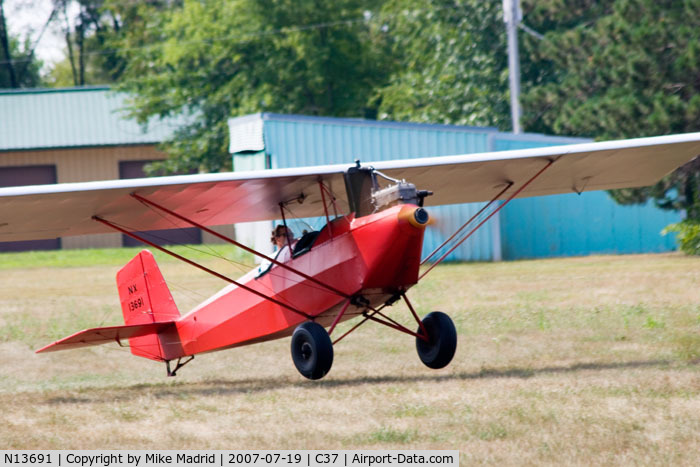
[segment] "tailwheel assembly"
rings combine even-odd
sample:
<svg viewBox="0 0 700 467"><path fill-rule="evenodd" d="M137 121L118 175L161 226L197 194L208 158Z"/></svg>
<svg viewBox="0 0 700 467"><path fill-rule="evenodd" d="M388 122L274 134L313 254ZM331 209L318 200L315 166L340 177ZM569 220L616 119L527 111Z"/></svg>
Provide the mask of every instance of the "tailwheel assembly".
<svg viewBox="0 0 700 467"><path fill-rule="evenodd" d="M329 372L333 362L333 346L330 337L324 328L320 325L314 322L305 322L298 326L292 335L291 346L292 359L297 369L304 377L314 380L322 378Z"/></svg>
<svg viewBox="0 0 700 467"><path fill-rule="evenodd" d="M416 346L419 357L426 366L433 369L439 369L448 365L455 354L457 342L457 335L455 327L450 317L445 313L438 311L434 311L424 317L417 331L420 336L416 338ZM424 331L427 335L427 340L421 336Z"/></svg>

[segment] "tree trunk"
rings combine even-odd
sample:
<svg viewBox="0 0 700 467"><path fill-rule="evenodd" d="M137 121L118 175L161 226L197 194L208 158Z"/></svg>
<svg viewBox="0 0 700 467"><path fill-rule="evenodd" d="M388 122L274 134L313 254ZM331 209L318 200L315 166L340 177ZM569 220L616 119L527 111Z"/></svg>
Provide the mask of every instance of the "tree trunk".
<svg viewBox="0 0 700 467"><path fill-rule="evenodd" d="M85 85L85 49L84 45L85 33L82 23L76 27L76 42L78 49L78 55L79 85Z"/></svg>
<svg viewBox="0 0 700 467"><path fill-rule="evenodd" d="M0 44L3 49L3 56L10 80L10 84L11 88L17 88L18 85L12 60L9 42L9 35L7 31L5 14L4 13L4 0L0 0Z"/></svg>

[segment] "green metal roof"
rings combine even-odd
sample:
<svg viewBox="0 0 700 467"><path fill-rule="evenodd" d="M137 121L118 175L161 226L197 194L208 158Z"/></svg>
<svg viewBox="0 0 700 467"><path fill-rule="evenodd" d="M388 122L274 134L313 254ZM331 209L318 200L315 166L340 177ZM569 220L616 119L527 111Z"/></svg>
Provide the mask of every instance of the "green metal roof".
<svg viewBox="0 0 700 467"><path fill-rule="evenodd" d="M126 96L112 91L107 87L78 87L74 88L15 90L0 90L0 151L78 147L107 146L160 143L171 135L176 127L173 122L154 120L145 131L134 120L126 119L124 109Z"/></svg>

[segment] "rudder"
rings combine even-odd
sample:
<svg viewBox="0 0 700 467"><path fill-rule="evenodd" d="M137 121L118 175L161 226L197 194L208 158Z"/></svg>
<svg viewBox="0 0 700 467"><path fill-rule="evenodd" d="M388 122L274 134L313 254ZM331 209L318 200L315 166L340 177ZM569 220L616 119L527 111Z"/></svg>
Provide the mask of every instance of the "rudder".
<svg viewBox="0 0 700 467"><path fill-rule="evenodd" d="M133 325L176 321L180 315L170 292L151 252L147 250L142 250L117 273L117 283L124 319L126 325ZM175 327L171 326L165 333L151 334L143 336L130 338L129 342L132 354L159 361L170 360L183 356L182 349Z"/></svg>

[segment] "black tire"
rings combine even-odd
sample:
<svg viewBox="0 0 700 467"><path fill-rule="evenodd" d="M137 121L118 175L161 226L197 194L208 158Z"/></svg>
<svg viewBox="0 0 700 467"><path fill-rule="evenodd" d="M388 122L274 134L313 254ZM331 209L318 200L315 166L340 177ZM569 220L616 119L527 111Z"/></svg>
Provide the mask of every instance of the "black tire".
<svg viewBox="0 0 700 467"><path fill-rule="evenodd" d="M416 337L416 344L417 352L422 362L430 368L435 369L443 368L449 364L455 354L457 342L457 335L455 327L450 317L442 312L436 311L428 314L422 321L423 325L428 333L429 341L426 341L420 338ZM416 333L421 334L421 328L419 327Z"/></svg>
<svg viewBox="0 0 700 467"><path fill-rule="evenodd" d="M320 379L330 371L333 361L333 348L331 339L325 329L320 325L314 322L305 322L298 326L293 333L291 343L291 352L293 361L296 368L304 377L314 380Z"/></svg>

